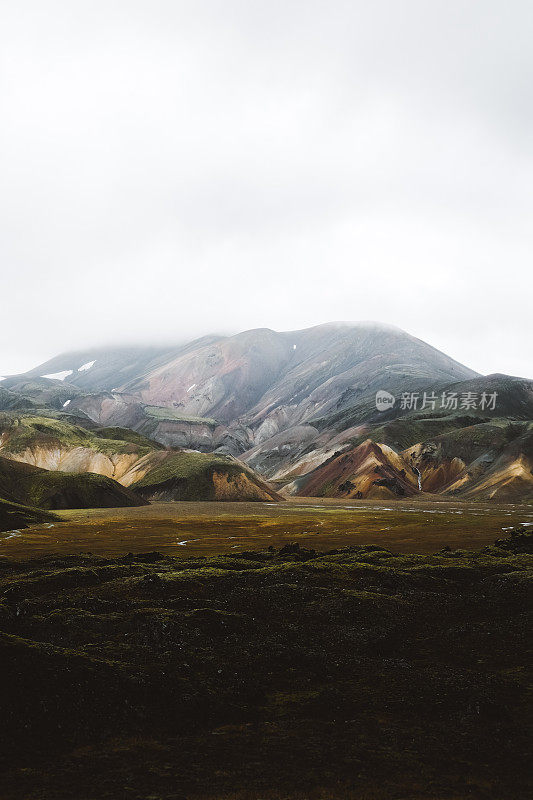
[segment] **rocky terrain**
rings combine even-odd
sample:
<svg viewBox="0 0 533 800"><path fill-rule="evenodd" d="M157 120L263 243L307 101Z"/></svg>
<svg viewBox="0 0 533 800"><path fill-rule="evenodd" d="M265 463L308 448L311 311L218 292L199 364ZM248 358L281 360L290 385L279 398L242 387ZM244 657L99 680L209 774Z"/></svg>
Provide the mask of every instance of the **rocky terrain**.
<svg viewBox="0 0 533 800"><path fill-rule="evenodd" d="M374 323L333 323L299 331L279 333L266 329L258 329L228 337L207 337L177 348L108 350L66 354L53 359L22 376L7 377L2 384L5 389L28 395L28 384L46 379L72 391L68 412L81 411L100 425L121 424L132 428L147 422L145 409L167 409L167 421L177 418L199 424L219 422L219 431L213 430L210 446L223 447L225 435L242 439L237 445L241 453L249 444L261 442L282 430L309 423L330 413L370 402L378 389L387 387L391 392L409 386L413 391L432 382L441 384L475 377L476 373L419 340L398 329ZM80 389L90 396L80 397ZM29 394L36 403L41 398Z"/></svg>
<svg viewBox="0 0 533 800"><path fill-rule="evenodd" d="M533 563L531 535L517 533L481 551L443 550L432 555L399 555L377 546L355 547L320 553L295 546L190 560L152 552L113 558L84 555L0 562L0 646L3 679L0 688L4 744L0 758L0 794L4 800L135 798L226 800L320 800L466 798L525 800L530 797L529 736L532 716L529 666L530 596Z"/></svg>
<svg viewBox="0 0 533 800"><path fill-rule="evenodd" d="M106 349L61 355L25 374L4 379L0 393L0 405L10 413L44 414L91 430L104 427L126 427L168 448L189 449L237 458L285 493L345 497L399 497L422 492L486 499L516 500L533 498L533 468L530 431L533 424L533 381L502 375L480 376L425 343L396 328L375 323L335 323L283 334L262 328L229 337L211 336L175 347ZM107 459L93 452L83 468L116 478L126 485L152 464L151 456L141 465L121 454ZM376 393L383 389L396 398L395 404L385 412L376 409ZM67 456L67 467L54 465L52 469L82 469L81 452ZM417 408L402 404L401 396L418 395ZM442 396L456 395L455 405L442 406ZM423 405L424 392L439 402ZM30 463L50 467L26 454ZM127 475L135 462L135 476ZM78 459L77 468L69 462Z"/></svg>
<svg viewBox="0 0 533 800"><path fill-rule="evenodd" d="M297 475L284 487L285 493L309 496L360 498L389 498L407 497L425 493L510 502L533 497L533 426L528 422L511 422L499 419L456 428L424 440L404 449L397 449L387 444L378 444L370 438L353 447L351 442L339 443L339 449L328 459L329 449L314 458L320 462L317 467L307 471L312 462L307 456L303 457L303 474L298 476L299 463L285 475ZM401 434L401 422L394 429Z"/></svg>

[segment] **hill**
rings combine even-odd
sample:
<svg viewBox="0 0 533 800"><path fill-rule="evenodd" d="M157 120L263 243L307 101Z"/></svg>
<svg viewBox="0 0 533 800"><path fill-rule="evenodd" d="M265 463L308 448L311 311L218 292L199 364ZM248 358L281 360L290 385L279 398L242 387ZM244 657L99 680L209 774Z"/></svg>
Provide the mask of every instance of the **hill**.
<svg viewBox="0 0 533 800"><path fill-rule="evenodd" d="M133 484L136 492L145 498L152 500L172 500L267 501L280 500L279 495L242 463L224 456L198 453L183 452L170 454L157 465L148 470L142 478Z"/></svg>
<svg viewBox="0 0 533 800"><path fill-rule="evenodd" d="M497 499L504 503L533 499L533 423L496 419L490 422L476 421L476 424L465 425L425 438L408 448L396 450L389 445L369 438L354 447L349 444L326 459L327 451L323 451L324 460L309 471L305 471L306 460L302 459L303 469L299 475L294 467L287 477L292 476L292 480L283 487L285 492L302 496L324 496L353 498L394 497L413 496L422 492L434 494L455 495L471 499ZM397 421L394 437L398 437L402 421Z"/></svg>
<svg viewBox="0 0 533 800"><path fill-rule="evenodd" d="M344 497L352 499L369 498L388 498L412 496L419 492L417 474L400 455L384 444L378 444L369 439L358 446L329 460L306 476L297 479L286 487L286 491L306 496Z"/></svg>
<svg viewBox="0 0 533 800"><path fill-rule="evenodd" d="M14 531L28 527L32 525L36 525L48 522L52 523L60 520L57 516L41 509L30 507L4 499L0 497L0 531Z"/></svg>
<svg viewBox="0 0 533 800"><path fill-rule="evenodd" d="M133 431L115 428L90 431L62 420L28 415L4 415L0 419L0 455L9 467L5 480L5 497L45 507L84 507L103 505L128 505L123 501L141 496L147 500L156 499L258 501L279 499L277 493L249 467L229 456L169 450ZM132 487L135 493L125 491L122 487ZM52 496L58 505L50 505ZM0 497L3 485L0 480ZM18 482L20 493L15 489Z"/></svg>
<svg viewBox="0 0 533 800"><path fill-rule="evenodd" d="M93 473L77 474L47 470L0 456L0 498L43 509L94 508L109 508L144 505L145 501L135 493L110 478Z"/></svg>

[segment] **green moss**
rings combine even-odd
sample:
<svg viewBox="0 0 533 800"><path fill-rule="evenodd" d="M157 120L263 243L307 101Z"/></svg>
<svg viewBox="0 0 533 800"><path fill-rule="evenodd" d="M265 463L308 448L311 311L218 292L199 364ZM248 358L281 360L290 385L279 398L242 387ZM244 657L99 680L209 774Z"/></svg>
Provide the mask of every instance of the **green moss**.
<svg viewBox="0 0 533 800"><path fill-rule="evenodd" d="M521 539L482 551L395 556L377 548L360 547L320 554L293 546L279 550L191 559L148 553L115 558L52 555L26 562L0 563L0 658L2 665L2 719L7 769L3 784L5 797L79 797L90 784L90 797L122 797L127 785L140 797L180 796L233 798L264 797L288 800L307 798L505 798L524 800L532 795L528 785L529 724L531 717L530 618L526 592L530 591L533 557L507 548L528 546Z"/></svg>
<svg viewBox="0 0 533 800"><path fill-rule="evenodd" d="M151 494L158 491L163 492L172 492L173 499L188 500L212 499L214 495L213 474L219 470L230 476L243 472L244 468L229 458L212 454L180 452L170 456L162 463L151 470L139 481L135 485L135 490L143 494Z"/></svg>
<svg viewBox="0 0 533 800"><path fill-rule="evenodd" d="M100 438L117 442L127 442L135 445L141 448L152 449L164 449L163 445L131 429L116 426L114 427L106 427L98 428L93 431L94 435Z"/></svg>
<svg viewBox="0 0 533 800"><path fill-rule="evenodd" d="M154 448L151 443L142 445L132 441L135 435L127 442L124 438L115 440L101 437L88 430L60 419L41 416L27 415L20 415L14 416L5 414L0 417L0 433L4 434L4 447L7 452L18 453L34 446L53 447L86 447L107 455L136 452L143 456Z"/></svg>
<svg viewBox="0 0 533 800"><path fill-rule="evenodd" d="M218 424L216 420L212 418L208 418L192 416L182 415L170 408L155 406L145 406L144 410L147 416L160 421L167 421L184 422L192 424L203 424L213 428Z"/></svg>
<svg viewBox="0 0 533 800"><path fill-rule="evenodd" d="M151 470L137 485L141 486L147 484L159 483L173 477L190 479L206 470L221 468L232 468L239 472L242 468L229 458L212 454L180 452L171 456L160 465Z"/></svg>
<svg viewBox="0 0 533 800"><path fill-rule="evenodd" d="M8 531L27 527L31 525L35 525L46 522L57 521L62 521L55 515L39 509L16 503L0 498L0 531Z"/></svg>

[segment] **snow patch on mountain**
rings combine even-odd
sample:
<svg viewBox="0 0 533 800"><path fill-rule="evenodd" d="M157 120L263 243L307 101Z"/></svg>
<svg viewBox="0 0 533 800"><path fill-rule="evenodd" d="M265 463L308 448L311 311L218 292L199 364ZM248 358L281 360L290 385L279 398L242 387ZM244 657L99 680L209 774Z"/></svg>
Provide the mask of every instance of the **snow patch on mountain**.
<svg viewBox="0 0 533 800"><path fill-rule="evenodd" d="M63 381L66 377L71 375L73 372L73 370L66 370L55 373L53 373L42 375L41 377L50 379L54 380L59 380Z"/></svg>
<svg viewBox="0 0 533 800"><path fill-rule="evenodd" d="M92 368L96 361L97 360L93 360L84 364L78 368L78 372L84 371L88 370Z"/></svg>

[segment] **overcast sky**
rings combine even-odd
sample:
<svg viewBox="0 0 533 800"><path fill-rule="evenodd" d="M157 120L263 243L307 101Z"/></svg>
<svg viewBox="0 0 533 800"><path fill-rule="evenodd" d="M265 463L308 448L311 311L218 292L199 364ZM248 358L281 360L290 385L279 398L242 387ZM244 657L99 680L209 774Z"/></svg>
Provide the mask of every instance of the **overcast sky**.
<svg viewBox="0 0 533 800"><path fill-rule="evenodd" d="M533 249L533 3L508 0L348 0L241 0L104 0L0 0L0 268L2 273L0 375L25 370L61 351L106 343L180 341L210 332L224 333L262 326L286 331L334 320L377 320L398 325L480 372L505 372L533 377L532 341Z"/></svg>

